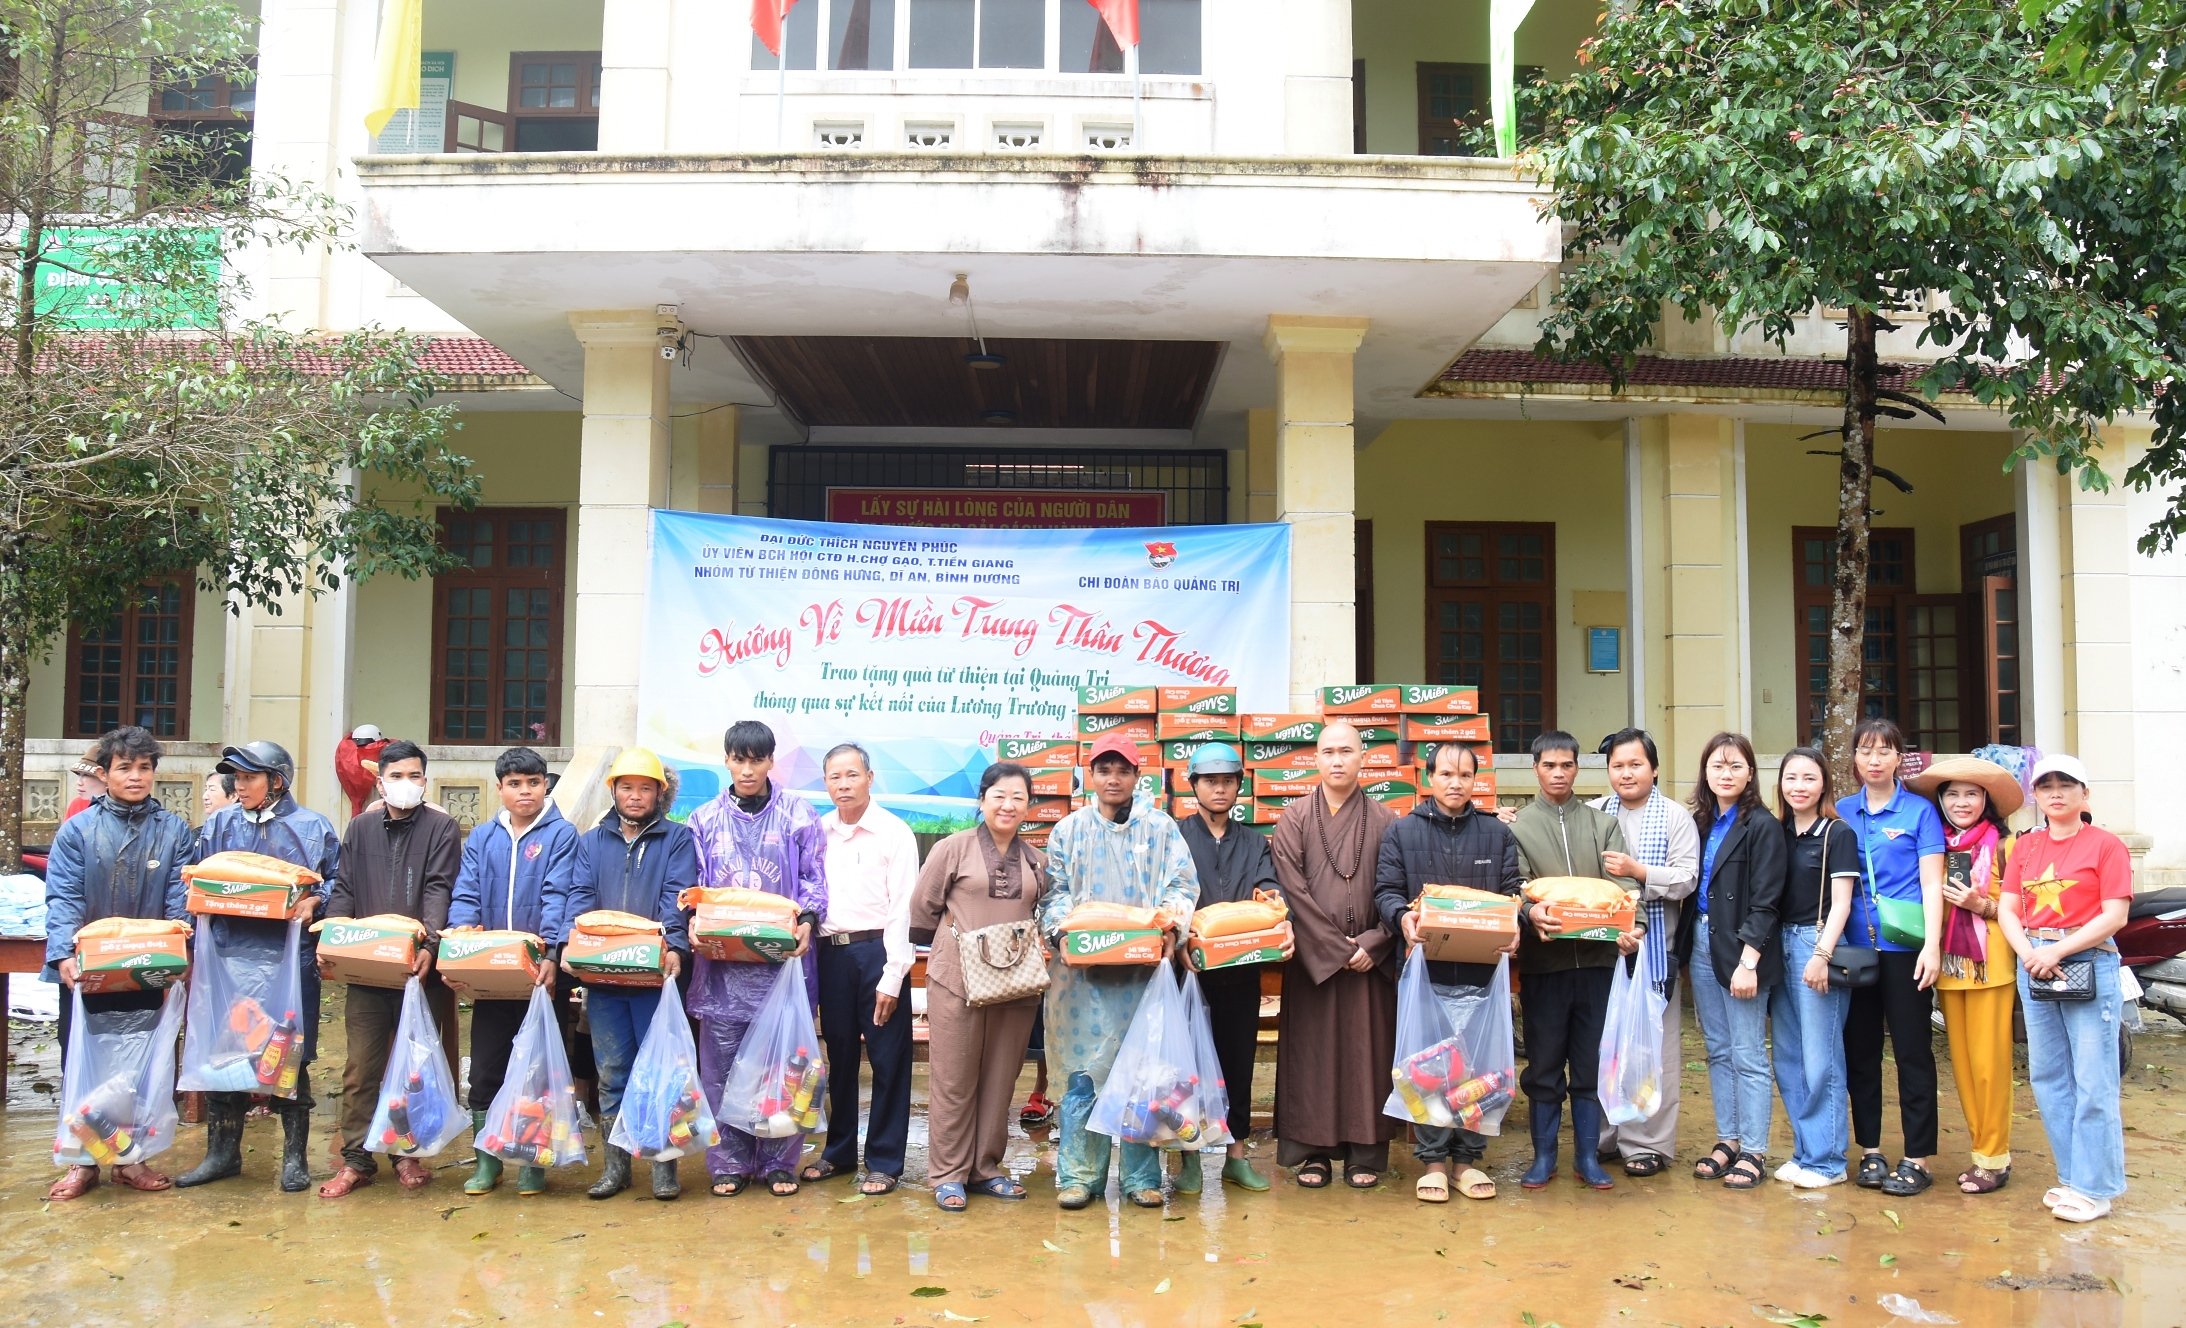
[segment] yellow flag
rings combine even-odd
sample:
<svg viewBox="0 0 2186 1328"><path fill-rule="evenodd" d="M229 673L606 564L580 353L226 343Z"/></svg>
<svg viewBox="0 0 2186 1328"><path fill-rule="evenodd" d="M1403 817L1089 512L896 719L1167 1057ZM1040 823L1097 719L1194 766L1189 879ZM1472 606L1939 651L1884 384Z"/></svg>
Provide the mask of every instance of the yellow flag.
<svg viewBox="0 0 2186 1328"><path fill-rule="evenodd" d="M421 99L422 0L381 0L372 103L364 120L369 131L377 137L398 109L417 109Z"/></svg>

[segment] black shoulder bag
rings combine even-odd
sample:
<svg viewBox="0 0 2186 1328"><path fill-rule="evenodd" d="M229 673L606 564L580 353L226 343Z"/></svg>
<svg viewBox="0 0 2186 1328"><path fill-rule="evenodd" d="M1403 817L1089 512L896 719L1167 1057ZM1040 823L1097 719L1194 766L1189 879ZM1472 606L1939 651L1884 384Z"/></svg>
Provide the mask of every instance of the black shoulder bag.
<svg viewBox="0 0 2186 1328"><path fill-rule="evenodd" d="M1827 961L1829 984L1833 989L1846 990L1869 988L1877 985L1880 975L1880 961L1871 909L1869 921L1870 944L1865 946L1845 945L1840 941ZM1827 848L1831 830L1838 822L1824 820L1821 839L1820 866L1821 887L1817 918L1817 931L1825 926L1827 908L1831 892Z"/></svg>

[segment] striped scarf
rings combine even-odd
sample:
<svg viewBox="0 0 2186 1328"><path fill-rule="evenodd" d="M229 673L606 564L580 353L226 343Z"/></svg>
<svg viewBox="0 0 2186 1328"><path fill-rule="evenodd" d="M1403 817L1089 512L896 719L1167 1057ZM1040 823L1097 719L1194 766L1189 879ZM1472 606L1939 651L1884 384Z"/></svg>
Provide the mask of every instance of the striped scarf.
<svg viewBox="0 0 2186 1328"><path fill-rule="evenodd" d="M1657 788L1651 790L1648 800L1628 818L1617 795L1605 795L1595 804L1598 809L1618 817L1621 823L1629 824L1628 848L1632 856L1650 868L1667 864L1670 817L1679 811ZM1642 949L1649 982L1658 991L1667 992L1672 976L1668 947L1667 910L1663 899L1643 899L1641 907L1646 926Z"/></svg>

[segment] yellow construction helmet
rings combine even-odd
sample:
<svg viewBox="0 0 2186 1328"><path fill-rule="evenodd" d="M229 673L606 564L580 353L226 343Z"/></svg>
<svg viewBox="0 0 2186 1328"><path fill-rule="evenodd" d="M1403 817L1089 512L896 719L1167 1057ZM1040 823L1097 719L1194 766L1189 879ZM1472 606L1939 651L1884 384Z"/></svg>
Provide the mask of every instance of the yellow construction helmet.
<svg viewBox="0 0 2186 1328"><path fill-rule="evenodd" d="M610 788L618 778L634 776L651 779L664 788L667 786L667 778L661 760L650 750L634 747L624 749L613 762L605 777L605 782Z"/></svg>

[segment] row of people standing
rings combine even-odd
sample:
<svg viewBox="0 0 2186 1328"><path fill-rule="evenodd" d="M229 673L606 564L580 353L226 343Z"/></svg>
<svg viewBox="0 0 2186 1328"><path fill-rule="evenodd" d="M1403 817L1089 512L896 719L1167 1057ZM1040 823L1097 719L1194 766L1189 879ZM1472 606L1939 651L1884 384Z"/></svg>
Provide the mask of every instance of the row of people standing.
<svg viewBox="0 0 2186 1328"><path fill-rule="evenodd" d="M1928 1191L1940 1132L1932 1015L1939 1000L1973 1156L1956 1183L1963 1194L1992 1194L2010 1182L2015 992L2026 1013L2029 1073L2061 1179L2044 1200L2059 1219L2099 1219L2124 1188L2122 1125L2118 1113L2116 930L2124 923L2132 885L2123 841L2090 823L2087 772L2072 756L2047 756L2030 773L2041 824L2014 839L2005 822L2025 801L2016 777L1979 758L1949 758L1902 779L1906 745L1894 723L1874 718L1857 728L1853 763L1862 787L1833 802L1824 753L1796 747L1780 760L1774 817L1761 799L1755 752L1742 734L1718 734L1705 746L1691 814L1701 847L1697 889L1687 906L1694 942L1689 973L1705 1040L1717 1141L1694 1174L1740 1190L1758 1187L1766 1166L1773 1095L1780 1094L1791 1125L1792 1154L1772 1175L1802 1189L1852 1182L1900 1198ZM1883 1150L1884 1044L1895 1063L1902 1151L1894 1167ZM2030 999L2034 983L2050 983L2068 966L2083 974L2080 999ZM1853 1165L1846 1150L1847 1126L1860 1158Z"/></svg>

